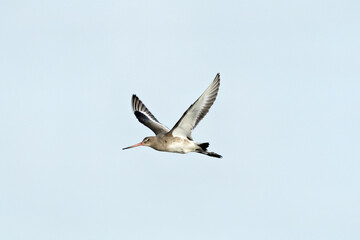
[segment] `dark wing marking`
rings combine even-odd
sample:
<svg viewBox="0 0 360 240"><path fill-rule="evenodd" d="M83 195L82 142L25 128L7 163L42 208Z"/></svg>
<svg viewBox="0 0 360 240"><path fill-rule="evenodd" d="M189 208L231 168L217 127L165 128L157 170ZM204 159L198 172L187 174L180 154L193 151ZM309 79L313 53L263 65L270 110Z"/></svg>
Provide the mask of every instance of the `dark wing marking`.
<svg viewBox="0 0 360 240"><path fill-rule="evenodd" d="M191 132L204 117L206 115L216 99L218 92L220 84L220 74L218 73L213 81L205 91L185 112L180 119L175 125L172 129L171 132L174 137L181 137L185 138L186 137L191 139Z"/></svg>
<svg viewBox="0 0 360 240"><path fill-rule="evenodd" d="M158 121L154 116L146 107L136 95L134 94L132 97L132 105L133 111L135 115L139 121L140 122L152 130L156 135L169 132L169 129Z"/></svg>

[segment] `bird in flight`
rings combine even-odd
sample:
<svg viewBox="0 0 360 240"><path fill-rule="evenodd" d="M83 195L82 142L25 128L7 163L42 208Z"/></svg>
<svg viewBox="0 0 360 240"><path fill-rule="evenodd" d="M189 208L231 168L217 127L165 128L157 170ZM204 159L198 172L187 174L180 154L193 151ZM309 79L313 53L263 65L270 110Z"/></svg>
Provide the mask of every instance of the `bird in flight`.
<svg viewBox="0 0 360 240"><path fill-rule="evenodd" d="M139 122L140 122L152 130L157 135L146 137L139 143L122 149L123 150L140 146L147 146L159 151L183 153L195 152L218 158L222 158L222 156L216 153L207 151L209 144L208 142L202 143L198 143L194 142L191 136L192 131L208 112L216 99L219 90L220 82L220 74L218 73L210 85L198 99L189 107L171 130L159 122L154 116L136 95L132 95L132 105L133 111Z"/></svg>

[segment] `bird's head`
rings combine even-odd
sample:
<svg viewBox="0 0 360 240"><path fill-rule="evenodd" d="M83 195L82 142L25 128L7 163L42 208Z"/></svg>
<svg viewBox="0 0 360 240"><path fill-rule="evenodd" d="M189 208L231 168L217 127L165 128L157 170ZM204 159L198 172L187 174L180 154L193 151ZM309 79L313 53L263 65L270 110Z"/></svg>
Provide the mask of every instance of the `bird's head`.
<svg viewBox="0 0 360 240"><path fill-rule="evenodd" d="M147 146L151 147L154 144L155 140L156 137L152 136L149 137L145 137L142 142L139 143L128 147L122 149L124 150L135 147L142 146Z"/></svg>

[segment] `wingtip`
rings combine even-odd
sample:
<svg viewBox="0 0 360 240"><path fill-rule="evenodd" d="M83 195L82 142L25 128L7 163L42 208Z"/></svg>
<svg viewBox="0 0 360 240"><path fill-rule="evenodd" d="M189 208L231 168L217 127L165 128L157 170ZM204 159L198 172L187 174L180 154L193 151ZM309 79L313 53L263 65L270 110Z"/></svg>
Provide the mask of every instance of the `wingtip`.
<svg viewBox="0 0 360 240"><path fill-rule="evenodd" d="M138 99L136 95L134 94L133 94L131 99L131 103L133 112L135 111L135 106L134 106L137 99Z"/></svg>
<svg viewBox="0 0 360 240"><path fill-rule="evenodd" d="M135 102L133 101L137 99L137 98L136 94L133 94L131 100L131 102Z"/></svg>
<svg viewBox="0 0 360 240"><path fill-rule="evenodd" d="M214 81L219 81L220 83L220 73L217 73L214 79Z"/></svg>

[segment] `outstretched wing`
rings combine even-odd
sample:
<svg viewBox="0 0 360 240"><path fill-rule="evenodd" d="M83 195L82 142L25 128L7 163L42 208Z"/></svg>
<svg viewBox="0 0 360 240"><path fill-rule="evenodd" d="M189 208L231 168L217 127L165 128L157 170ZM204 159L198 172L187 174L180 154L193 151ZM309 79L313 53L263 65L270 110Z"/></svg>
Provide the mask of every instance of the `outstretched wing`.
<svg viewBox="0 0 360 240"><path fill-rule="evenodd" d="M132 105L133 111L135 115L139 121L140 122L152 130L156 135L169 132L169 129L158 121L153 115L146 107L136 95L132 95Z"/></svg>
<svg viewBox="0 0 360 240"><path fill-rule="evenodd" d="M187 110L182 116L172 129L171 132L174 137L179 137L192 139L191 134L192 131L197 125L200 121L207 113L213 104L216 99L218 92L220 84L220 74L218 73L213 81L210 85L205 91Z"/></svg>

